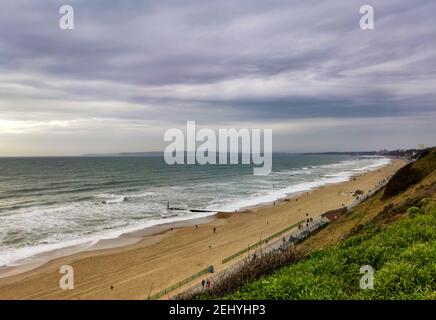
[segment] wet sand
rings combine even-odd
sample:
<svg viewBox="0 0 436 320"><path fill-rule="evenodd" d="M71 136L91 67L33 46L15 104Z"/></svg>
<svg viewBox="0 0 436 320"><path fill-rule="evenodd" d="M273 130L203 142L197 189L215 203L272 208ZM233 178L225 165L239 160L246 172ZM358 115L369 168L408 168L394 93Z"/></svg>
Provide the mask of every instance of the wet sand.
<svg viewBox="0 0 436 320"><path fill-rule="evenodd" d="M0 273L0 299L143 299L211 265L219 272L229 264L222 265L221 260L250 245L305 218L307 213L314 218L327 211L352 203L355 199L351 194L358 188L366 193L375 187L377 183L395 173L405 162L395 159L391 164L373 171L355 176L349 181L325 186L283 201L235 213L220 213L210 217L158 226L126 234L116 239L103 241L91 248L70 248L71 252L80 251L61 258L66 252L53 252L40 256L36 264L21 268L3 268ZM74 290L60 290L59 281L63 275L59 273L61 265L71 265L74 269Z"/></svg>

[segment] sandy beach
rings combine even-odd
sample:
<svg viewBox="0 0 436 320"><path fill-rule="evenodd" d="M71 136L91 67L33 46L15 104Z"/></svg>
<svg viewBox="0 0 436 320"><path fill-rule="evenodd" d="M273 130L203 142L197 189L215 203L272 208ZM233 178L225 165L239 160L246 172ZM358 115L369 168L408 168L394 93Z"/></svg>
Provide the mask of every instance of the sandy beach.
<svg viewBox="0 0 436 320"><path fill-rule="evenodd" d="M395 173L405 162L401 160L393 160L390 164L377 170L354 176L350 181L324 186L288 199L271 204L235 213L222 213L206 218L158 226L124 235L117 239L104 241L92 249L61 257L65 252L55 253L55 259L44 263L44 259L25 268L5 268L0 271L0 299L143 299L209 266L214 266L217 272L231 264L222 265L221 260L250 245L305 218L307 213L314 218L327 211L349 204L355 199L352 194L358 188L366 193L375 187L379 182ZM58 283L62 276L59 272L61 265L71 265L74 269L74 282L75 286L73 290L61 290Z"/></svg>

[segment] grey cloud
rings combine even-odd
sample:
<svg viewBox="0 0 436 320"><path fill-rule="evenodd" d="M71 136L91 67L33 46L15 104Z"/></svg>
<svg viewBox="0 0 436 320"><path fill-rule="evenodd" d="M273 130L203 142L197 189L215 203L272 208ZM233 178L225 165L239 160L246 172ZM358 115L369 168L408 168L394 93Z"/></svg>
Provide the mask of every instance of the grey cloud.
<svg viewBox="0 0 436 320"><path fill-rule="evenodd" d="M4 0L0 5L0 110L3 117L13 119L72 119L89 117L128 120L139 119L161 123L191 120L220 123L265 121L271 123L288 119L325 118L374 118L427 116L434 119L436 111L436 65L435 21L436 3L431 0L406 1L388 0L375 2L376 31L360 31L359 25L361 1L314 1L257 1L241 0L203 1L199 0L177 1L69 1L75 10L75 31L61 31L58 26L60 1Z"/></svg>

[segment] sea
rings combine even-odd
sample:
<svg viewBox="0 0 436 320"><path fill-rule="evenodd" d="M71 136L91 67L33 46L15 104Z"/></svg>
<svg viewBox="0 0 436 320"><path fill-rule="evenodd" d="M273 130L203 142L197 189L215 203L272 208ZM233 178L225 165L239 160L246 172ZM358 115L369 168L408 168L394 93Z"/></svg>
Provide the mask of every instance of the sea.
<svg viewBox="0 0 436 320"><path fill-rule="evenodd" d="M253 167L249 165L167 165L162 156L53 157L39 158L0 158L0 266L12 266L24 263L37 254L81 244L94 244L100 240L115 238L125 233L161 224L208 216L220 211L231 212L269 202L325 185L349 180L352 175L376 169L389 163L389 159L384 157L329 154L273 154L273 169L271 174L260 176L253 175ZM168 204L172 206L182 210L168 210ZM209 212L193 212L189 209L205 210Z"/></svg>

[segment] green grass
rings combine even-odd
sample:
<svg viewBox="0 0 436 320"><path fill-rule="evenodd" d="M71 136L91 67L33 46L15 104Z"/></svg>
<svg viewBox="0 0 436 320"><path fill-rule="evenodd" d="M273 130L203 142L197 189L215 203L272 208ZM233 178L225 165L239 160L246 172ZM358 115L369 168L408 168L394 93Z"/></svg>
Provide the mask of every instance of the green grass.
<svg viewBox="0 0 436 320"><path fill-rule="evenodd" d="M436 208L420 213L414 212L405 216L391 225L383 226L368 224L356 235L352 236L336 245L312 254L304 261L284 267L272 274L247 284L238 291L224 297L228 299L436 299ZM362 265L370 265L375 269L374 282L374 289L360 290L359 282L362 275L359 271Z"/></svg>

